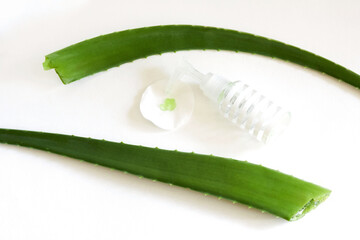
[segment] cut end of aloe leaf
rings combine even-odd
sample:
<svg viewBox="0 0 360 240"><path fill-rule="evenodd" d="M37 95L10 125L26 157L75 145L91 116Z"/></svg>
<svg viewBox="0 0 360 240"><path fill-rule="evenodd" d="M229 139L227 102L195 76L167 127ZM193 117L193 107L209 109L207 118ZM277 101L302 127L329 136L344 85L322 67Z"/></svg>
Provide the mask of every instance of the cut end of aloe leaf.
<svg viewBox="0 0 360 240"><path fill-rule="evenodd" d="M64 85L71 83L71 82L75 80L70 80L65 77L64 78L64 73L59 71L53 64L51 59L47 56L46 55L45 60L42 65L44 70L48 70L55 69L56 72L59 77Z"/></svg>
<svg viewBox="0 0 360 240"><path fill-rule="evenodd" d="M328 198L331 192L330 190L327 191L329 192L316 198L312 198L310 201L305 204L303 208L302 208L289 219L291 221L295 221L303 217L304 216L309 212L314 209L324 201Z"/></svg>
<svg viewBox="0 0 360 240"><path fill-rule="evenodd" d="M53 68L50 63L50 58L49 60L46 56L45 59L45 61L43 63L43 69L45 70L49 70Z"/></svg>

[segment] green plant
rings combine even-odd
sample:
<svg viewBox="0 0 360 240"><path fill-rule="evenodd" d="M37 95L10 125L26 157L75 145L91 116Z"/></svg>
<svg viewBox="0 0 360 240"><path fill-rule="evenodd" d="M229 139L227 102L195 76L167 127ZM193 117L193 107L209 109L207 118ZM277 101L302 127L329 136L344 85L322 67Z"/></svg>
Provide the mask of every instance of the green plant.
<svg viewBox="0 0 360 240"><path fill-rule="evenodd" d="M84 77L129 62L152 55L183 50L203 49L239 51L263 55L288 61L322 72L339 79L358 88L360 87L360 76L353 72L331 61L299 48L284 43L248 33L210 27L185 25L166 25L141 28L112 33L87 40L70 46L45 56L44 69L55 69L64 84L67 84Z"/></svg>
<svg viewBox="0 0 360 240"><path fill-rule="evenodd" d="M330 190L262 166L227 158L175 151L163 150L156 148L151 148L79 137L56 134L6 129L0 129L0 142L43 150L78 159L127 172L155 180L188 188L208 194L231 200L235 203L239 202L271 213L288 220L296 220L303 216L309 211L317 206L329 196Z"/></svg>

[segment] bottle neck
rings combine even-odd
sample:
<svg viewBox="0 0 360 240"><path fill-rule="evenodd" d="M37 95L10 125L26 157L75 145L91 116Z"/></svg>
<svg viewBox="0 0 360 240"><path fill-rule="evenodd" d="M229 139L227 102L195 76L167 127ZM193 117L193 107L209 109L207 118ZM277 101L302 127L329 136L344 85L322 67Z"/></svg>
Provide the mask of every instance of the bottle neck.
<svg viewBox="0 0 360 240"><path fill-rule="evenodd" d="M207 76L207 80L201 83L200 82L200 87L204 94L205 95L213 101L216 103L219 97L222 92L230 82L230 81L220 76L215 75L210 73L209 73L205 76Z"/></svg>

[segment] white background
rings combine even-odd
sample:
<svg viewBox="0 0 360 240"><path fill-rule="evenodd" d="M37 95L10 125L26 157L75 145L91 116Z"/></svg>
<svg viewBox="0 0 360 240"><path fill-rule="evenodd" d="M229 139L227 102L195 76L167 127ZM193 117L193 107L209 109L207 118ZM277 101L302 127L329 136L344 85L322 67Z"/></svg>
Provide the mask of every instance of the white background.
<svg viewBox="0 0 360 240"><path fill-rule="evenodd" d="M360 73L360 1L352 1L181 1L139 0L125 1L39 1L10 1L0 0L0 127L63 133L168 149L175 149L235 158L261 164L329 188L333 191L328 200L299 221L288 222L257 210L177 187L173 187L64 157L25 148L5 145L0 145L0 239L228 239L308 239L351 236L352 240L359 237L359 205L360 91L331 77L288 63L250 54L208 51L191 51L165 54L123 65L65 86L53 71L43 71L42 64L45 55L74 43L100 35L131 28L164 24L190 24L215 26L253 33L282 41L316 53ZM222 118L209 100L194 87L196 105L192 119L182 128L172 132L162 131L141 117L138 106L141 95L147 85L154 81L169 77L176 63L182 56L189 60L195 67L204 72L214 72L234 80L240 79L248 83L292 112L292 124L285 134L269 145L258 143Z"/></svg>

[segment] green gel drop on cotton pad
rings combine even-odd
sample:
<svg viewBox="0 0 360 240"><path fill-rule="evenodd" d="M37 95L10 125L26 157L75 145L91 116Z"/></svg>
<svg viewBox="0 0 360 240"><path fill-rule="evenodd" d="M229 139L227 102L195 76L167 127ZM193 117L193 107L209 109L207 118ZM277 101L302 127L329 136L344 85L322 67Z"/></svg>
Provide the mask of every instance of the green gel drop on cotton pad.
<svg viewBox="0 0 360 240"><path fill-rule="evenodd" d="M169 80L165 79L163 80L155 81L147 87L142 96L140 103L140 111L144 118L149 120L158 127L165 130L173 130L178 128L188 122L191 117L194 107L194 98L192 88L187 84L176 79L171 79Z"/></svg>
<svg viewBox="0 0 360 240"><path fill-rule="evenodd" d="M173 111L176 107L176 102L174 98L166 98L164 101L164 103L160 105L160 109L163 111Z"/></svg>

